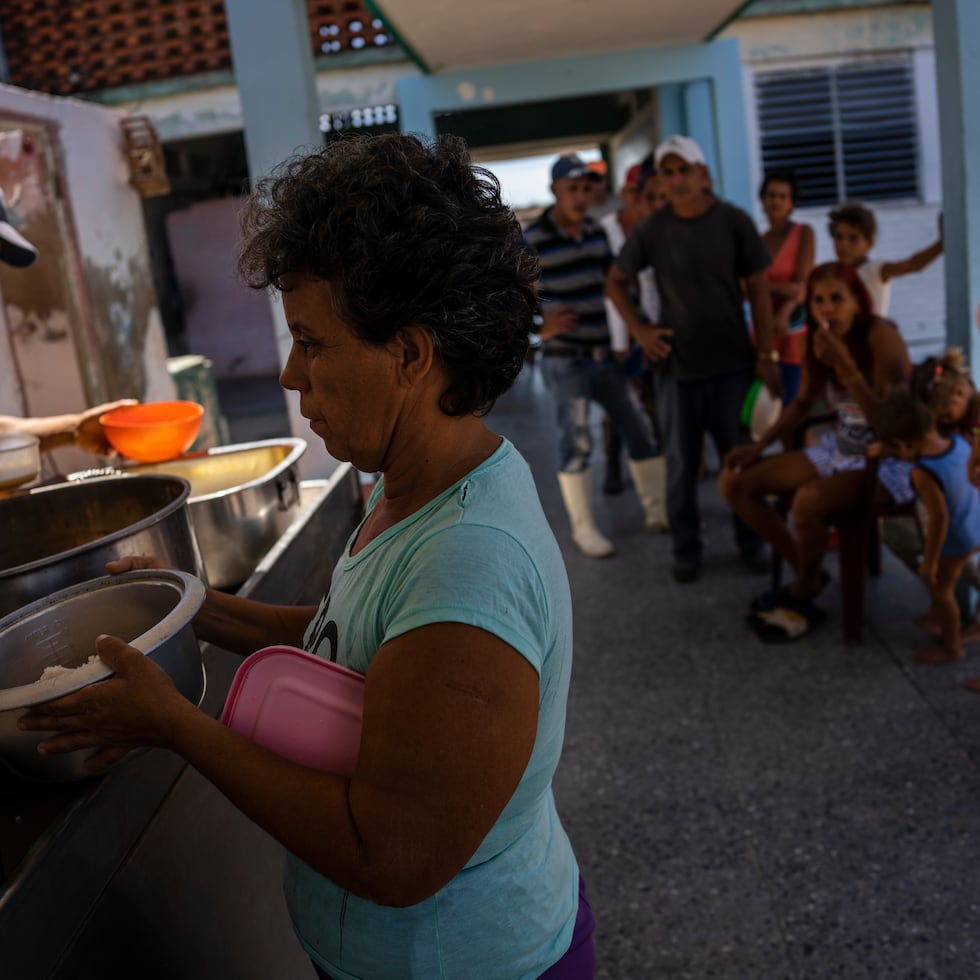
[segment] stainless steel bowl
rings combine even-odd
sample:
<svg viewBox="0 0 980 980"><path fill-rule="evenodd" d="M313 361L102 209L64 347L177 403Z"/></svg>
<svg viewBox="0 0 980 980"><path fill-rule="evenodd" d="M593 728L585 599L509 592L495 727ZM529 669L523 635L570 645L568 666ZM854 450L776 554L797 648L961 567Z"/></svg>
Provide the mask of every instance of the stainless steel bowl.
<svg viewBox="0 0 980 980"><path fill-rule="evenodd" d="M37 436L29 433L10 433L0 435L0 492L35 480L40 470L39 440Z"/></svg>
<svg viewBox="0 0 980 980"><path fill-rule="evenodd" d="M199 579L182 571L148 570L103 577L75 585L33 603L0 620L0 760L21 777L51 781L71 781L89 776L81 767L91 750L81 750L57 756L41 756L36 751L43 734L17 730L16 722L28 707L55 699L110 676L111 672L100 660L88 663L95 652L95 639L103 632L118 636L146 654L170 676L178 690L193 703L200 704L205 690L205 675L199 646L190 624L204 600L205 587ZM47 679L40 679L46 667L64 667L70 670Z"/></svg>
<svg viewBox="0 0 980 980"><path fill-rule="evenodd" d="M0 617L35 600L82 581L105 575L105 562L119 557L153 554L169 565L202 577L206 575L187 508L190 485L178 476L145 475L128 477L107 477L38 488L0 501Z"/></svg>
<svg viewBox="0 0 980 980"><path fill-rule="evenodd" d="M300 505L298 461L306 449L306 441L298 438L281 438L214 448L204 454L160 463L127 468L124 472L134 474L158 473L178 476L187 480L191 488L188 506L210 586L223 589L238 586L248 578L263 557L279 539L297 515Z"/></svg>

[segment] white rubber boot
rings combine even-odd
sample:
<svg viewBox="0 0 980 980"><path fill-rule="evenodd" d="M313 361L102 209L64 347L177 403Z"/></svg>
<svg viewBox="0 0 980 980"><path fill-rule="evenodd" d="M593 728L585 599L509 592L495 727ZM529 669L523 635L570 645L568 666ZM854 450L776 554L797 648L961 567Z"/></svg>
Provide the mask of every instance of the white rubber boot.
<svg viewBox="0 0 980 980"><path fill-rule="evenodd" d="M670 530L666 512L666 459L662 455L637 461L629 459L628 464L634 486L644 510L646 529L651 532L662 533Z"/></svg>
<svg viewBox="0 0 980 980"><path fill-rule="evenodd" d="M559 472L558 477L562 495L571 524L573 541L582 553L589 557L596 558L608 557L615 553L614 545L599 532L593 521L590 497L591 492L589 470L576 473Z"/></svg>

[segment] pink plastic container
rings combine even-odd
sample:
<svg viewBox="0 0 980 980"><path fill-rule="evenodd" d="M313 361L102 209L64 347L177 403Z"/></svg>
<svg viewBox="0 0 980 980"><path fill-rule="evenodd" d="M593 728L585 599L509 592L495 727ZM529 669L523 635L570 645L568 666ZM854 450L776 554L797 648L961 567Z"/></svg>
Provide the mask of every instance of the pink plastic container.
<svg viewBox="0 0 980 980"><path fill-rule="evenodd" d="M222 723L260 745L290 760L309 767L342 775L352 775L357 763L363 714L364 677L349 669L290 646L274 646L260 650L246 658L236 672L220 719Z"/></svg>

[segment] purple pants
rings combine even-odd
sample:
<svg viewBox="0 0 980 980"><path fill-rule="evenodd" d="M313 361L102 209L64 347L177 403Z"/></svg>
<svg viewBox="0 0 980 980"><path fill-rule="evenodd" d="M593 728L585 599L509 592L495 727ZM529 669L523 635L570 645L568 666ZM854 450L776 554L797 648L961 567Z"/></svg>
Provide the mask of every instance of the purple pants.
<svg viewBox="0 0 980 980"><path fill-rule="evenodd" d="M580 875L579 882L579 904L571 942L568 950L561 959L542 974L539 980L592 980L595 974L595 952L593 938L595 920L587 898L584 881Z"/></svg>
<svg viewBox="0 0 980 980"><path fill-rule="evenodd" d="M562 958L541 975L539 980L592 980L595 972L595 953L593 939L595 921L586 894L584 880L579 877L579 904L571 942L568 950ZM328 973L324 972L314 961L313 965L320 980L333 980Z"/></svg>

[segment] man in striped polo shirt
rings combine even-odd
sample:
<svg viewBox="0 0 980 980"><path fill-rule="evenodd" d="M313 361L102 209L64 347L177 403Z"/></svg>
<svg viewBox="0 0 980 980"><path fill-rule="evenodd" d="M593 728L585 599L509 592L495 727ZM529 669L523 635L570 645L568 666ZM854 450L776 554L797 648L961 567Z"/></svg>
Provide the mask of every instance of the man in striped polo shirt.
<svg viewBox="0 0 980 980"><path fill-rule="evenodd" d="M542 373L556 406L559 435L559 482L576 546L589 557L605 557L614 553L614 545L595 527L591 505L590 460L593 444L589 415L590 401L600 404L627 445L632 481L643 506L648 530L662 527L662 472L655 459L656 448L649 423L611 350L604 298L605 275L613 257L602 225L587 215L595 183L603 179L574 154L560 157L553 166L551 190L556 201L525 231L525 239L541 260L539 291L541 305Z"/></svg>

